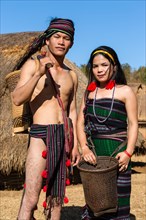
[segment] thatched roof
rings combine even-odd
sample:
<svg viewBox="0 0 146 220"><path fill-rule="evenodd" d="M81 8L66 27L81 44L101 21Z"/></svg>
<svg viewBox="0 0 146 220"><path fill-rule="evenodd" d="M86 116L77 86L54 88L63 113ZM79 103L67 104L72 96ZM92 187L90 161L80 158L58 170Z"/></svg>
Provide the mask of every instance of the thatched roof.
<svg viewBox="0 0 146 220"><path fill-rule="evenodd" d="M139 132L137 141L135 149L135 154L137 155L141 154L145 154L146 152L146 85L138 83L129 83L129 85L133 90L135 93L137 97L138 103L138 116L139 128Z"/></svg>
<svg viewBox="0 0 146 220"><path fill-rule="evenodd" d="M135 93L137 97L138 103L138 117L139 123L142 123L146 125L146 85L138 83L129 83L129 85L133 90Z"/></svg>
<svg viewBox="0 0 146 220"><path fill-rule="evenodd" d="M1 125L0 133L1 137L0 150L0 168L1 172L8 175L12 170L21 173L24 171L24 166L26 157L28 136L25 134L18 134L14 136L12 134L12 120L11 103L9 91L6 84L5 77L9 72L11 72L21 56L23 56L30 42L41 33L39 32L23 32L25 33L3 34L1 36L1 43L0 47L1 51L0 64L0 78L1 76L0 85L0 99L2 110L0 115ZM81 71L75 64L70 61L66 59L65 62L69 67L75 71L78 76L79 84L77 94L77 107L79 108L82 96L85 89L87 83L87 79ZM141 119L146 121L146 118L143 113L141 115L142 107L141 107L139 115ZM140 139L139 147L143 141ZM144 104L143 98L140 104ZM142 97L140 94L140 98Z"/></svg>

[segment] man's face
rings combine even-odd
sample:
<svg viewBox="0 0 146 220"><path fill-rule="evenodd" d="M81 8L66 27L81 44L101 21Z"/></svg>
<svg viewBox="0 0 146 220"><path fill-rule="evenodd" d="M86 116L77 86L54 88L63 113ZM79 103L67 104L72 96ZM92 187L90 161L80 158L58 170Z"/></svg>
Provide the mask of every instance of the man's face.
<svg viewBox="0 0 146 220"><path fill-rule="evenodd" d="M72 42L70 36L67 35L67 34L60 32L58 32L54 34L47 40L46 39L46 44L47 44L50 51L50 52L56 56L65 56L65 55L71 47L72 46Z"/></svg>

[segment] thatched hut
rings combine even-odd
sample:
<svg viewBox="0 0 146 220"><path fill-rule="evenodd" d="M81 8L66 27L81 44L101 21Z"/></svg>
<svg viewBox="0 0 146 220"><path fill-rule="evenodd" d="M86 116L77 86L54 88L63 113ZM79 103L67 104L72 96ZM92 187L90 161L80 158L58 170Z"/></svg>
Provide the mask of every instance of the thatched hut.
<svg viewBox="0 0 146 220"><path fill-rule="evenodd" d="M1 51L0 64L0 78L1 76L0 85L0 92L1 112L0 117L1 123L0 136L1 134L0 151L0 181L1 189L9 188L17 188L22 186L24 179L24 171L27 149L28 134L19 134L13 135L12 130L12 108L10 94L6 82L5 78L8 73L11 72L21 56L23 56L30 42L41 33L39 32L24 32L26 33L2 34L1 37L1 43L0 47ZM77 94L77 107L79 108L82 96L85 89L87 83L87 79L78 67L73 63L66 58L65 62L69 67L75 71L78 76L79 84ZM144 122L144 133L145 131L145 126L146 116L143 111L145 100L143 95L146 88L142 85L142 89L136 85L132 88L134 88L139 98L139 122ZM139 142L137 142L137 147L142 149L145 143L145 139L141 133L140 139L139 137ZM142 126L142 124L139 125Z"/></svg>
<svg viewBox="0 0 146 220"><path fill-rule="evenodd" d="M138 103L138 118L139 130L138 139L136 144L135 153L138 154L140 153L145 154L146 152L146 85L138 83L131 83L129 84L135 93L137 97Z"/></svg>

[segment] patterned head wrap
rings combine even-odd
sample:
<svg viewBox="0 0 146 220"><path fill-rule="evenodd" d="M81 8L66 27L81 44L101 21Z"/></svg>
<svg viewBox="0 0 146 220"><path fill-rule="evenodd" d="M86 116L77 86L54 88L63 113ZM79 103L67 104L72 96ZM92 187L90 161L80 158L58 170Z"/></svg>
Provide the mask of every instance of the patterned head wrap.
<svg viewBox="0 0 146 220"><path fill-rule="evenodd" d="M74 32L75 30L73 21L69 19L58 18L54 18L50 23L49 27L41 34L31 43L29 48L24 55L19 61L15 67L14 66L14 70L18 69L22 68L21 67L28 58L33 54L42 48L46 43L45 41L49 38L54 34L58 32L61 32L67 34L69 36L70 36L72 43L74 40Z"/></svg>
<svg viewBox="0 0 146 220"><path fill-rule="evenodd" d="M50 23L49 27L48 28L45 32L46 36L46 39L51 37L54 34L58 32L61 32L67 34L69 37L70 35L70 37L73 42L74 38L74 31L75 31L73 22L69 19L55 18L57 19L53 19Z"/></svg>

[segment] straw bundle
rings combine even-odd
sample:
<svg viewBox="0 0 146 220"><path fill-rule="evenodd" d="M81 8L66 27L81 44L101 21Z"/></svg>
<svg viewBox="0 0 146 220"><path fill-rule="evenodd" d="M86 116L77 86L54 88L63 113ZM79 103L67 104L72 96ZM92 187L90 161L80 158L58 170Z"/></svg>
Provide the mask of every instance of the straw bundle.
<svg viewBox="0 0 146 220"><path fill-rule="evenodd" d="M31 111L29 105L29 103L26 103L19 106L16 106L13 102L11 98L12 107L13 125L13 131L14 133L27 132L32 122L32 116ZM17 70L17 71L12 72L7 75L6 78L5 77L9 90L10 94L11 94L16 86L17 83L20 77L21 70Z"/></svg>

